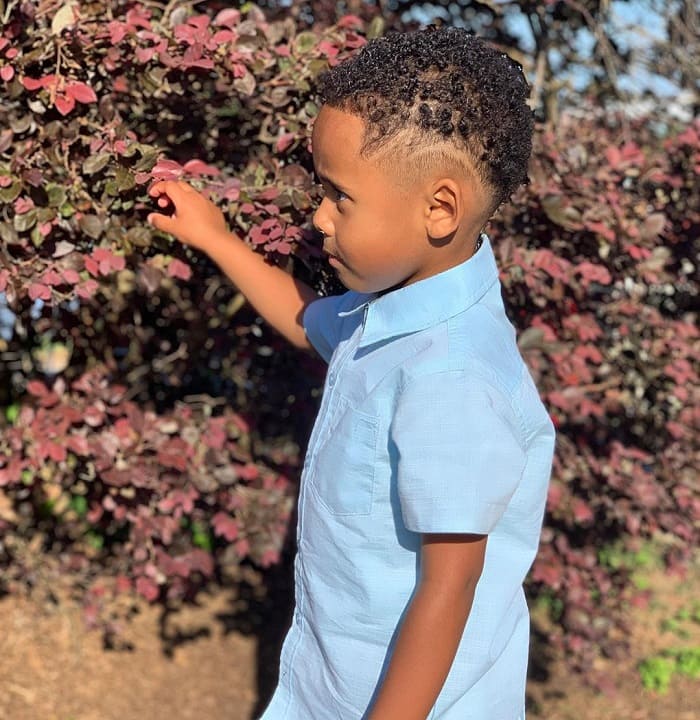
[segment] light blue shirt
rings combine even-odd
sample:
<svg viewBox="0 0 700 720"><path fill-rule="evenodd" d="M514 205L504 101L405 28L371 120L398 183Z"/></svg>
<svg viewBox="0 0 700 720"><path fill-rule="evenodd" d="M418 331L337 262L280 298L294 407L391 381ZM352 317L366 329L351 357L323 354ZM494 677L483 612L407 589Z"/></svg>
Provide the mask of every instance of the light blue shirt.
<svg viewBox="0 0 700 720"><path fill-rule="evenodd" d="M537 551L553 454L554 428L516 346L515 331L504 313L497 267L489 240L485 236L481 248L469 260L442 273L378 297L351 292L314 301L305 312L304 323L309 340L329 364L321 407L309 442L300 489L295 568L295 612L281 653L279 683L262 720L358 720L365 716L387 668L402 618L417 585L422 533L488 533L485 563L465 630L448 677L428 718L444 720L519 720L523 718L530 618L521 584Z"/></svg>

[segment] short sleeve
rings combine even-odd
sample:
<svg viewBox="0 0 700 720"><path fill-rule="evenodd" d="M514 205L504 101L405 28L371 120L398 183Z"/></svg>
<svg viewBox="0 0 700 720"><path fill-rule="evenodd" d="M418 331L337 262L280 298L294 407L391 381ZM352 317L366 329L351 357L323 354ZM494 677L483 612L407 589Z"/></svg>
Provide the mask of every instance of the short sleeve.
<svg viewBox="0 0 700 720"><path fill-rule="evenodd" d="M334 350L341 340L343 333L347 331L350 326L356 325L361 316L357 316L351 323L339 315L351 313L366 301L368 296L353 291L349 291L343 294L323 297L310 303L306 308L303 315L302 322L308 340L326 362L329 362Z"/></svg>
<svg viewBox="0 0 700 720"><path fill-rule="evenodd" d="M329 362L331 356L339 341L340 325L338 313L343 298L342 294L320 298L310 303L304 311L302 322L308 340L326 362Z"/></svg>
<svg viewBox="0 0 700 720"><path fill-rule="evenodd" d="M503 394L482 380L470 377L465 370L438 373L411 380L400 396L392 424L392 440L397 451L397 473L398 495L405 526L411 531L423 533L463 533L488 534L496 525L519 484L525 467L526 455L520 440L518 423L510 404Z"/></svg>

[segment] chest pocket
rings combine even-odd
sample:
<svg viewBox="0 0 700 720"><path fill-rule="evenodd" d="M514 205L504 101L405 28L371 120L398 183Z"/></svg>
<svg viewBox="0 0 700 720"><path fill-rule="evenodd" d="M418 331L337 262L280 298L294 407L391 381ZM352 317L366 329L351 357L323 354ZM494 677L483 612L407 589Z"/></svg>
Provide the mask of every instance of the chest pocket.
<svg viewBox="0 0 700 720"><path fill-rule="evenodd" d="M348 407L342 413L317 451L311 476L311 483L320 501L333 515L366 515L371 513L374 492L378 429L378 418Z"/></svg>

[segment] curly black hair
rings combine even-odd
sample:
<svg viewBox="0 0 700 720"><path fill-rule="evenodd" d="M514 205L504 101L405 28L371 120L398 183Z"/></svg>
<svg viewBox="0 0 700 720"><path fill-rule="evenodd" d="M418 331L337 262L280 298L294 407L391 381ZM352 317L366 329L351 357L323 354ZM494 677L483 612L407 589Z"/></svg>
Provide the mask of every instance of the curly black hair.
<svg viewBox="0 0 700 720"><path fill-rule="evenodd" d="M417 152L436 146L449 146L468 159L469 164L490 190L494 201L489 213L510 197L520 184L527 183L527 168L532 146L533 114L527 104L529 87L520 66L508 56L463 29L429 27L419 31L392 34L369 41L356 55L322 74L318 81L318 94L322 103L358 116L366 123L361 153L365 156L391 148L391 140L402 137L412 138L407 146Z"/></svg>

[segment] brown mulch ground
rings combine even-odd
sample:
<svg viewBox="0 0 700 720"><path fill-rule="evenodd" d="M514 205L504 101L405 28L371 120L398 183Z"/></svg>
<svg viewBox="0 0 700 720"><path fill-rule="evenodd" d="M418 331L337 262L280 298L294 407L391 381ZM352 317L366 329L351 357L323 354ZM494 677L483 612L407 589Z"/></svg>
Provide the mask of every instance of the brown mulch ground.
<svg viewBox="0 0 700 720"><path fill-rule="evenodd" d="M79 610L69 604L57 605L25 598L6 598L0 601L0 719L9 720L251 720L268 694L275 669L278 637L268 638L264 632L270 618L263 617L249 628L240 622L233 590L224 590L201 600L200 607L186 609L165 617L155 608L140 605L125 634L135 647L131 650L105 650L99 633L86 631ZM699 599L700 573L696 567L683 582L658 573L653 579L654 599L649 608L634 610L630 654L627 662L601 662L598 669L608 674L619 689L612 696L598 695L564 670L564 665L553 657L547 662L544 682L530 682L531 719L562 720L694 720L700 716L700 682L675 677L668 694L659 696L643 689L636 670L637 661L661 649L682 644L700 647L700 626L689 622L684 640L659 630L660 621Z"/></svg>

